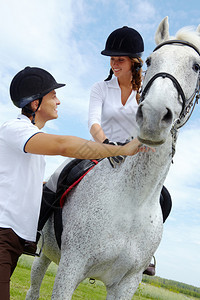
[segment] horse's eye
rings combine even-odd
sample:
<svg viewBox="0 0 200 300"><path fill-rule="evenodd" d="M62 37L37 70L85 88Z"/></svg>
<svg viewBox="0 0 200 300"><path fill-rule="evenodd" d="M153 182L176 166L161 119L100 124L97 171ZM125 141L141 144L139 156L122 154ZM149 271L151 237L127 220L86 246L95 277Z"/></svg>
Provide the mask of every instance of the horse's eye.
<svg viewBox="0 0 200 300"><path fill-rule="evenodd" d="M146 64L148 68L151 64L151 58L147 58L146 63Z"/></svg>
<svg viewBox="0 0 200 300"><path fill-rule="evenodd" d="M196 63L193 65L193 69L196 73L197 72L200 70L200 65Z"/></svg>

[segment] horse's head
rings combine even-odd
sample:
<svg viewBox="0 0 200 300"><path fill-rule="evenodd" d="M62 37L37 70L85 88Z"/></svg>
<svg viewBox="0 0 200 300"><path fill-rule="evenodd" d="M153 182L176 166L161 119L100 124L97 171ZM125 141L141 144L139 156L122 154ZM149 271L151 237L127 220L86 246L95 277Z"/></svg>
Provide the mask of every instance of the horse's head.
<svg viewBox="0 0 200 300"><path fill-rule="evenodd" d="M158 45L150 56L146 59L147 69L144 80L143 89L139 106L136 117L139 126L138 139L142 142L148 145L158 145L164 143L175 123L178 128L182 126L188 118L188 114L191 108L193 102L197 94L199 95L200 50L200 24L197 31L193 31L189 27L179 30L175 37L169 37L169 33L168 16L160 23L155 36L155 40Z"/></svg>

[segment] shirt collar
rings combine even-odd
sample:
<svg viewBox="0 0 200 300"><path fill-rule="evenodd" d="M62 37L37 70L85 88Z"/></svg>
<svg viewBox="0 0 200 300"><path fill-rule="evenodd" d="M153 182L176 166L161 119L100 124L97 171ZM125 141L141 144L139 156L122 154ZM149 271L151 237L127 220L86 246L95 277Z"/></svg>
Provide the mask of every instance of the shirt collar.
<svg viewBox="0 0 200 300"><path fill-rule="evenodd" d="M118 82L117 77L112 78L110 81L107 81L108 87L113 88L121 89L120 88Z"/></svg>
<svg viewBox="0 0 200 300"><path fill-rule="evenodd" d="M22 114L19 114L17 118L17 119L21 119L26 120L30 122L32 121L26 116Z"/></svg>

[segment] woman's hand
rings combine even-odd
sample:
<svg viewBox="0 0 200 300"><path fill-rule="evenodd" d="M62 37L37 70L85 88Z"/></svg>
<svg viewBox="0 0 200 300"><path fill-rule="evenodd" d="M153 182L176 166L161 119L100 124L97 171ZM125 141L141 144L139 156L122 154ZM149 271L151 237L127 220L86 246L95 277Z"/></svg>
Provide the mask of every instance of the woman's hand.
<svg viewBox="0 0 200 300"><path fill-rule="evenodd" d="M149 152L150 151L155 152L155 148L144 145L141 145L139 148L139 152Z"/></svg>
<svg viewBox="0 0 200 300"><path fill-rule="evenodd" d="M128 143L124 146L122 147L126 147L126 151L128 151L128 154L124 154L127 155L131 155L129 156L137 154L139 152L148 152L150 151L155 152L155 149L142 144L137 138L134 138L133 140Z"/></svg>

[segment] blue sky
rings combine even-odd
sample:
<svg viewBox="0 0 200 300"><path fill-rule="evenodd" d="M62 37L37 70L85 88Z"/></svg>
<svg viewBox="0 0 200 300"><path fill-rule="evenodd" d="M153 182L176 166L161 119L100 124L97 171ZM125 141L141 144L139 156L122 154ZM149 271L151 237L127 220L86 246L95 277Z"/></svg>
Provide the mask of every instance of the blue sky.
<svg viewBox="0 0 200 300"><path fill-rule="evenodd" d="M90 89L95 82L106 78L109 68L109 58L99 54L104 47L107 36L114 30L125 25L132 27L139 31L144 38L145 46L143 61L151 53L155 46L154 37L158 25L165 16L169 16L169 26L170 34L174 35L181 27L192 26L196 28L200 21L200 9L199 0L184 1L172 0L165 1L147 0L142 1L128 0L80 0L76 1L68 0L35 0L31 1L23 0L0 0L0 39L1 43L0 52L0 124L7 120L16 116L19 111L12 104L9 97L9 85L12 78L17 72L27 66L36 66L44 68L51 72L58 82L66 83L66 87L57 90L57 94L61 101L59 109L59 119L47 123L45 130L49 133L75 135L89 139L90 137L87 126L87 118ZM173 201L173 209L164 227L163 239L156 253L157 265L157 275L162 277L179 281L200 287L200 178L199 174L200 168L200 107L197 106L190 121L181 129L177 144L177 151L165 184L171 193ZM47 157L46 179L64 159L61 157Z"/></svg>

